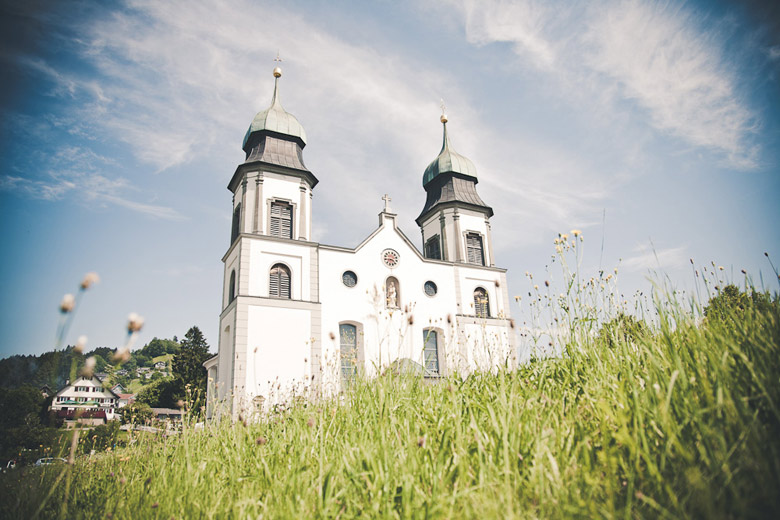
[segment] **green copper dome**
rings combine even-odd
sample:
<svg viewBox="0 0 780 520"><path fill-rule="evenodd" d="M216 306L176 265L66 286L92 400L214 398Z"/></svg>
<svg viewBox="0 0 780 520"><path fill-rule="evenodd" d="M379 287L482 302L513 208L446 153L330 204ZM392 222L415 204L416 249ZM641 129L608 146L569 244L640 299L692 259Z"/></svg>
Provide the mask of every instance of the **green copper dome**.
<svg viewBox="0 0 780 520"><path fill-rule="evenodd" d="M476 168L472 162L467 158L459 154L452 149L449 139L446 126L447 118L443 115L441 119L443 126L443 146L437 158L435 159L426 167L423 178L423 186L425 186L437 176L446 173L457 173L477 178Z"/></svg>
<svg viewBox="0 0 780 520"><path fill-rule="evenodd" d="M247 131L242 146L245 148L251 134L258 131L270 131L294 137L300 138L304 145L306 144L306 135L302 126L293 115L285 111L280 102L279 97L279 78L281 75L281 68L274 69L275 83L274 91L271 106L267 109L257 114L254 118Z"/></svg>

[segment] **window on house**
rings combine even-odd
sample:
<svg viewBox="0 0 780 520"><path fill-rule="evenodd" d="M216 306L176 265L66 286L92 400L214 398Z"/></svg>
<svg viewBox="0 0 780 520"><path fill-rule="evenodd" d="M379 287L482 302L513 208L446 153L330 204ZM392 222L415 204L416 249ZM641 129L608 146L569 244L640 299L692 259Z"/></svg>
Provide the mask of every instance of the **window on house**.
<svg viewBox="0 0 780 520"><path fill-rule="evenodd" d="M427 240L425 246L425 257L433 259L441 259L440 239L439 235L435 235Z"/></svg>
<svg viewBox="0 0 780 520"><path fill-rule="evenodd" d="M282 202L273 202L271 206L270 229L270 235L285 238L292 238L292 207L290 204Z"/></svg>
<svg viewBox="0 0 780 520"><path fill-rule="evenodd" d="M423 331L424 337L424 365L427 371L431 374L439 375L438 343L438 336L437 331L430 329L426 329Z"/></svg>
<svg viewBox="0 0 780 520"><path fill-rule="evenodd" d="M240 232L241 203L239 203L234 210L232 223L231 238L231 244L236 240Z"/></svg>
<svg viewBox="0 0 780 520"><path fill-rule="evenodd" d="M468 233L466 237L467 247L467 262L473 264L484 265L484 258L482 236L477 233Z"/></svg>
<svg viewBox="0 0 780 520"><path fill-rule="evenodd" d="M235 299L236 287L236 276L235 271L234 269L231 273L230 277L229 286L229 302L231 302Z"/></svg>
<svg viewBox="0 0 780 520"><path fill-rule="evenodd" d="M270 271L269 286L269 296L274 297L289 299L291 298L291 293L290 272L289 268L282 264L275 264Z"/></svg>
<svg viewBox="0 0 780 520"><path fill-rule="evenodd" d="M474 302L475 316L485 318L490 317L490 308L488 294L484 288L478 287L474 292Z"/></svg>
<svg viewBox="0 0 780 520"><path fill-rule="evenodd" d="M355 378L357 367L357 326L350 324L339 324L340 347L341 369L342 382L347 382Z"/></svg>

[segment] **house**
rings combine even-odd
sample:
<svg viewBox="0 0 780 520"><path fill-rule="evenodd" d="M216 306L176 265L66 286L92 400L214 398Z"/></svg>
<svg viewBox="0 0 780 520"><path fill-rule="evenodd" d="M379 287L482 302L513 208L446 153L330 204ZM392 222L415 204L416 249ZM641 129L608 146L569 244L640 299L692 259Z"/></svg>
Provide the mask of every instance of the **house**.
<svg viewBox="0 0 780 520"><path fill-rule="evenodd" d="M124 393L126 391L124 387L119 383L116 383L110 390L116 394ZM125 374L123 375L127 375L127 371L125 370L124 369ZM121 375L118 373L121 371L117 371L117 375Z"/></svg>
<svg viewBox="0 0 780 520"><path fill-rule="evenodd" d="M136 394L126 393L118 393L119 400L118 401L118 408L122 408L126 406L130 405L134 403L136 398Z"/></svg>
<svg viewBox="0 0 780 520"><path fill-rule="evenodd" d="M256 115L244 137L245 161L238 165L227 187L232 193L232 226L229 246L222 259L224 264L218 354L204 363L209 376L207 416L227 412L235 420L242 411L253 412L300 395L334 395L358 373L371 377L393 366L412 367L430 379L515 364L515 334L510 312L506 270L497 266L493 252L490 219L494 211L477 194L477 171L472 161L454 151L444 113L440 118L443 134L441 151L423 171L424 204L416 222L422 236L421 249L401 231L387 194L375 230L355 248L323 244L313 241L312 197L318 180L303 162L303 149L308 142L302 124L282 107L279 96L281 69L274 68L275 85L270 107ZM345 202L360 193L344 193ZM356 178L371 172L355 172Z"/></svg>
<svg viewBox="0 0 780 520"><path fill-rule="evenodd" d="M165 370L167 367L167 363L163 361L159 361L154 364L154 368L157 370Z"/></svg>
<svg viewBox="0 0 780 520"><path fill-rule="evenodd" d="M101 424L108 420L116 419L116 412L119 406L119 396L109 388L103 386L102 382L94 376L89 378L81 377L59 391L52 399L51 410L55 411L58 417L64 420L90 424Z"/></svg>

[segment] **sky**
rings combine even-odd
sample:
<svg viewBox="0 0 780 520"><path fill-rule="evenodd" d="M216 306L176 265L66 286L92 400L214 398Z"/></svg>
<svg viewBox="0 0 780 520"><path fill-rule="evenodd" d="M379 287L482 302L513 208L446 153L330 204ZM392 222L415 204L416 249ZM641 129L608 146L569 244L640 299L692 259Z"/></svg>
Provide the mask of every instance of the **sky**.
<svg viewBox="0 0 780 520"><path fill-rule="evenodd" d="M445 103L452 146L476 164L480 197L496 211L491 221L497 265L508 269L510 295L529 291L528 270L539 280L557 277L551 265L557 234L582 229L582 273L618 268L621 292L647 291L659 275L675 288L691 290L692 264L724 266L721 275L737 282L744 268L767 289L777 291L777 278L764 253L777 265L780 258L780 8L770 2L594 1L590 2L482 1L295 1L2 1L0 22L0 241L3 253L0 262L0 355L37 354L54 348L62 295L75 292L85 272L96 271L102 280L85 293L65 342L86 334L89 348L123 344L127 315L133 311L146 318L137 346L157 337L182 336L193 324L201 328L215 353L222 284L221 258L229 246L232 206L227 184L242 159L241 141L254 115L270 104L276 53L282 60L281 101L306 129L305 163L320 180L313 197L314 240L353 248L372 232L386 192L406 236L420 242L415 219L426 202L421 173L441 148L441 103ZM523 305L513 303L512 316L524 322Z"/></svg>

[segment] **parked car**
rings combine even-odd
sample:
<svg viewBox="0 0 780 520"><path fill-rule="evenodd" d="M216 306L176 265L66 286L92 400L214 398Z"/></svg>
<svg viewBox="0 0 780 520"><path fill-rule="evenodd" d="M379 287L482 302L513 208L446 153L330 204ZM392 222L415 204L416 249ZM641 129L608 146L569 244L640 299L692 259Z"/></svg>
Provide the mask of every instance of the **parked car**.
<svg viewBox="0 0 780 520"><path fill-rule="evenodd" d="M62 458L48 457L44 457L46 458L41 458L36 461L34 465L36 466L53 465L51 464L67 463L66 459Z"/></svg>

